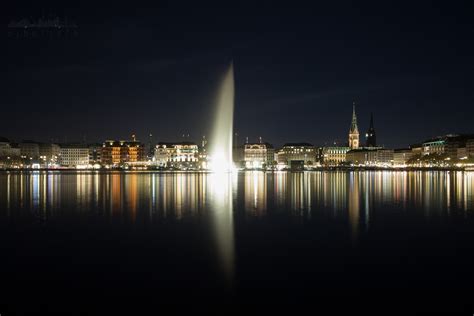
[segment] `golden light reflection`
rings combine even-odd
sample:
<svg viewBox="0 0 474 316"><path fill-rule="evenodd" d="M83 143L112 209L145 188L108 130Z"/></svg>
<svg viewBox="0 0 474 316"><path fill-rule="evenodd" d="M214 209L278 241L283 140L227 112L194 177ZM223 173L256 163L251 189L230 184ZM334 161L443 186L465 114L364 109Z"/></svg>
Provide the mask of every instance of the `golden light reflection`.
<svg viewBox="0 0 474 316"><path fill-rule="evenodd" d="M125 183L126 193L125 200L128 210L129 216L132 222L135 222L137 214L138 202L139 202L138 197L138 188L137 181L138 183L138 178L137 174L133 173L131 174L126 174L124 179Z"/></svg>
<svg viewBox="0 0 474 316"><path fill-rule="evenodd" d="M264 215L267 208L267 178L265 173L260 171L249 171L245 173L244 197L245 203L245 210L247 214L254 216L260 216Z"/></svg>
<svg viewBox="0 0 474 316"><path fill-rule="evenodd" d="M233 187L237 178L237 174L227 173L214 173L209 176L209 186L211 209L211 218L214 230L215 237L220 265L225 276L228 282L232 282L234 274L235 264L235 250L233 214Z"/></svg>
<svg viewBox="0 0 474 316"><path fill-rule="evenodd" d="M359 172L349 172L349 189L350 193L348 201L348 212L349 220L351 228L353 242L357 242L359 232L360 214L360 194L359 187L363 181L359 178Z"/></svg>
<svg viewBox="0 0 474 316"><path fill-rule="evenodd" d="M348 220L355 231L358 223L368 229L373 212L384 212L387 207L417 213L428 218L435 216L456 216L460 210L467 214L474 210L474 172L373 171L357 172L322 171L318 172L248 172L237 174L214 175L203 173L143 173L137 172L123 173L117 172L105 173L89 172L67 173L35 171L31 172L10 172L0 173L0 204L2 216L16 216L18 210L52 216L60 216L66 212L81 213L97 212L102 216L132 221L154 221L164 218L178 220L199 216L207 216L215 210L214 201L219 209L224 208L233 213L232 204L229 200L233 192L237 204L249 218L257 216L270 216L277 212L308 219L320 216L329 216L336 219ZM234 184L227 184L227 176Z"/></svg>
<svg viewBox="0 0 474 316"><path fill-rule="evenodd" d="M110 175L110 183L111 187L106 191L109 193L110 199L110 208L112 216L120 216L123 204L122 203L122 178L121 180L122 175L119 173L114 173Z"/></svg>

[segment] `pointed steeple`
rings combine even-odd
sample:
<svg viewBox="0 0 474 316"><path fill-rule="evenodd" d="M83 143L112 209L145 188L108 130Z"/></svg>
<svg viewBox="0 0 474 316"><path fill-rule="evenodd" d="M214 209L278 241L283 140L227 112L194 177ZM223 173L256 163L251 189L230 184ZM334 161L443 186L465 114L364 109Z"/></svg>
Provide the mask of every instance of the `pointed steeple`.
<svg viewBox="0 0 474 316"><path fill-rule="evenodd" d="M350 133L358 133L357 118L355 110L355 102L353 102L353 107L352 120L351 124Z"/></svg>
<svg viewBox="0 0 474 316"><path fill-rule="evenodd" d="M349 133L349 140L348 144L351 149L358 149L359 147L359 133L357 123L357 118L355 110L355 102L353 102L353 109L351 125Z"/></svg>
<svg viewBox="0 0 474 316"><path fill-rule="evenodd" d="M366 146L369 147L376 147L376 135L373 120L373 115L371 112L370 124L369 128L366 134Z"/></svg>

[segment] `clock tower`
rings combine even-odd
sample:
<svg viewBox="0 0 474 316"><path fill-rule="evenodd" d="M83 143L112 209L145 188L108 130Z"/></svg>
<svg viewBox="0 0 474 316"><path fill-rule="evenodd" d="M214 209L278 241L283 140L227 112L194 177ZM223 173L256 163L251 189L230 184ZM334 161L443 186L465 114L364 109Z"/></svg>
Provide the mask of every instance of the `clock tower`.
<svg viewBox="0 0 474 316"><path fill-rule="evenodd" d="M350 149L358 149L359 147L359 133L357 123L357 117L355 111L355 102L353 102L353 107L352 120L350 129L349 134L349 145Z"/></svg>

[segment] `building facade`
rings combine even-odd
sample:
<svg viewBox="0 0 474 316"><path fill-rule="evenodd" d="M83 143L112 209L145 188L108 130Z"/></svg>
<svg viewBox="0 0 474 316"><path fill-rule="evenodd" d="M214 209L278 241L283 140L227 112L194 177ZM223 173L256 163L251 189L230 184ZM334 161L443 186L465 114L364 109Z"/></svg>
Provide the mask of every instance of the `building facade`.
<svg viewBox="0 0 474 316"><path fill-rule="evenodd" d="M474 135L464 134L460 135L454 134L449 134L444 136L439 137L429 140L425 141L422 145L423 151L422 150L423 155L443 155L450 159L458 159L458 150L464 147L469 154L469 147L472 143L474 139ZM461 153L463 150L461 149Z"/></svg>
<svg viewBox="0 0 474 316"><path fill-rule="evenodd" d="M88 168L90 164L89 159L89 149L87 145L81 144L61 144L59 162L62 167L77 168Z"/></svg>
<svg viewBox="0 0 474 316"><path fill-rule="evenodd" d="M354 149L347 152L346 157L346 161L354 165L375 165L377 161L377 152L376 150L361 148L359 149Z"/></svg>
<svg viewBox="0 0 474 316"><path fill-rule="evenodd" d="M431 155L436 154L440 155L445 153L445 147L446 143L444 139L432 139L434 140L430 140L423 142L422 147L422 154L425 155Z"/></svg>
<svg viewBox="0 0 474 316"><path fill-rule="evenodd" d="M473 139L469 139L466 143L466 150L468 157L473 158L474 158L474 137Z"/></svg>
<svg viewBox="0 0 474 316"><path fill-rule="evenodd" d="M380 166L392 166L394 163L394 150L392 149L377 149L376 154L376 164Z"/></svg>
<svg viewBox="0 0 474 316"><path fill-rule="evenodd" d="M60 146L58 144L44 143L40 143L39 146L39 154L40 162L46 167L59 164L59 159L61 152Z"/></svg>
<svg viewBox="0 0 474 316"><path fill-rule="evenodd" d="M407 148L408 149L395 149L393 155L393 165L396 166L406 166L411 158L415 155L411 149Z"/></svg>
<svg viewBox="0 0 474 316"><path fill-rule="evenodd" d="M19 158L21 152L19 147L13 144L6 138L0 137L0 158L6 158L10 157L10 159L14 157Z"/></svg>
<svg viewBox="0 0 474 316"><path fill-rule="evenodd" d="M110 167L118 167L124 165L137 163L145 161L146 157L145 152L145 146L140 142L135 140L129 141L120 140L120 141L108 140L103 143L100 157L102 165Z"/></svg>
<svg viewBox="0 0 474 316"><path fill-rule="evenodd" d="M199 168L199 157L200 153L199 150L198 145L192 142L177 142L173 143L165 142L160 142L155 146L154 155L155 164L158 166L163 167L183 169L195 169Z"/></svg>
<svg viewBox="0 0 474 316"><path fill-rule="evenodd" d="M348 151L346 157L346 161L351 163L355 165L378 166L392 166L394 158L394 150L390 149L378 149L371 147L366 148L361 148L353 150Z"/></svg>
<svg viewBox="0 0 474 316"><path fill-rule="evenodd" d="M346 161L346 156L347 152L351 149L349 147L335 146L331 146L327 147L323 147L321 152L321 156L322 162L325 165L333 166L337 165Z"/></svg>
<svg viewBox="0 0 474 316"><path fill-rule="evenodd" d="M244 154L245 168L250 169L264 169L273 165L275 160L275 152L273 147L271 144L263 142L258 143L246 143L244 146Z"/></svg>
<svg viewBox="0 0 474 316"><path fill-rule="evenodd" d="M456 153L456 158L461 160L469 158L467 147L459 147L461 148L457 148Z"/></svg>
<svg viewBox="0 0 474 316"><path fill-rule="evenodd" d="M95 144L90 144L88 145L89 151L89 161L91 165L96 166L101 164L102 144L98 143L93 143Z"/></svg>
<svg viewBox="0 0 474 316"><path fill-rule="evenodd" d="M287 143L278 151L277 156L277 161L278 165L290 166L293 161L299 161L303 162L303 165L315 165L317 162L316 157L317 159L316 149L314 145L307 143Z"/></svg>
<svg viewBox="0 0 474 316"><path fill-rule="evenodd" d="M8 168L16 166L20 166L22 163L22 159L20 159L20 149L17 144L12 143L6 138L0 137L0 168Z"/></svg>
<svg viewBox="0 0 474 316"><path fill-rule="evenodd" d="M39 150L39 145L37 142L29 141L24 141L19 144L20 152L20 154L22 158L36 161L39 160L40 153Z"/></svg>

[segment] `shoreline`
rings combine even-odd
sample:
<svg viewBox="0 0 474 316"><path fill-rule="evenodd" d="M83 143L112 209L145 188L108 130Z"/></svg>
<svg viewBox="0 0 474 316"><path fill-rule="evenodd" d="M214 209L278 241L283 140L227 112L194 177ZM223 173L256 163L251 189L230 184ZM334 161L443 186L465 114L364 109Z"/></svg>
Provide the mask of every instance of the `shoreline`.
<svg viewBox="0 0 474 316"><path fill-rule="evenodd" d="M294 173L317 172L354 172L377 171L409 172L420 171L455 171L474 172L474 168L456 167L417 167L395 168L371 167L323 167L305 170L273 170L249 169L237 170L238 173L252 172L275 173ZM215 172L208 170L155 170L151 169L145 170L105 169L49 169L45 168L35 169L13 169L0 169L0 173L32 173L36 172L47 173L73 173L77 174L82 173L160 173L165 174L169 173L174 174L185 173L212 174Z"/></svg>

